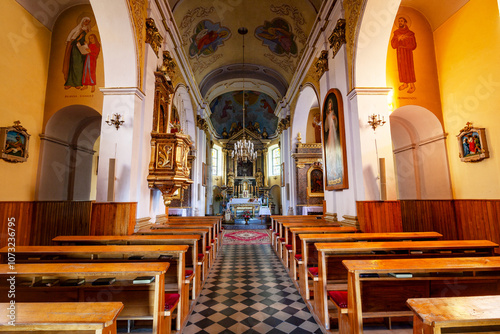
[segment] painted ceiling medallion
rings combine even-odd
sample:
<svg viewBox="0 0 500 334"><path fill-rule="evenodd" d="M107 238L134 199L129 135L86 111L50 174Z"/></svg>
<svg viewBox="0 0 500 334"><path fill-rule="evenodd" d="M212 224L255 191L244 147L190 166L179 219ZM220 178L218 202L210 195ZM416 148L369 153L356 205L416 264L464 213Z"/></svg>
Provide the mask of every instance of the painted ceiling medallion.
<svg viewBox="0 0 500 334"><path fill-rule="evenodd" d="M191 43L189 47L189 56L192 58L203 56L211 56L217 51L218 47L224 44L224 41L228 40L231 36L230 30L226 27L221 26L220 22L215 23L209 20L202 20L197 25L191 38Z"/></svg>
<svg viewBox="0 0 500 334"><path fill-rule="evenodd" d="M285 20L281 18L274 18L271 22L265 21L263 25L256 28L255 32L255 36L275 54L280 56L284 55L291 56L297 56L298 52L298 47L295 41L295 36L289 23Z"/></svg>

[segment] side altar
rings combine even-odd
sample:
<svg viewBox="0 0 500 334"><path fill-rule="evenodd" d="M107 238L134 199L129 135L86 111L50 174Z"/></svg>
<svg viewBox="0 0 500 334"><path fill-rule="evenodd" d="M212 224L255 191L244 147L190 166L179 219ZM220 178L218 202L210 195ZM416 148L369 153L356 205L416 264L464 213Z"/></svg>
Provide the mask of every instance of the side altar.
<svg viewBox="0 0 500 334"><path fill-rule="evenodd" d="M231 198L227 205L227 207L231 212L234 217L240 217L243 213L243 212L247 211L251 212L251 217L255 217L255 214L259 212L262 202L260 198Z"/></svg>

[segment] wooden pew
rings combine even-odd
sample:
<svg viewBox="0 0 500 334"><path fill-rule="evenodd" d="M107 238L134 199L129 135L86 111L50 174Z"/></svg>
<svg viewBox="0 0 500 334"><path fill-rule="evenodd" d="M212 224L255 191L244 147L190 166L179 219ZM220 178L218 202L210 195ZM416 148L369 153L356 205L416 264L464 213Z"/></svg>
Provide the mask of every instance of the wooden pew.
<svg viewBox="0 0 500 334"><path fill-rule="evenodd" d="M187 245L131 245L127 246L115 245L107 246L17 246L15 254L16 256L16 263L31 263L35 262L39 263L50 262L60 263L97 262L170 262L170 269L165 275L165 282L171 291L176 291L180 296L178 309L177 326L178 331L189 313L189 283L186 283L185 270L185 262L186 254L189 248ZM2 258L2 263L7 263L7 257L8 247L3 247L0 251ZM160 256L168 257L161 260ZM130 257L142 257L133 259Z"/></svg>
<svg viewBox="0 0 500 334"><path fill-rule="evenodd" d="M283 246L283 251L282 258L284 258L286 263L292 278L296 279L297 272L296 267L296 261L294 261L296 255L302 253L296 249L298 248L300 249L301 244L298 238L298 234L310 234L327 233L334 234L341 233L345 234L349 233L356 233L360 231L354 227L344 226L324 226L302 227L291 227L287 224L284 224L285 232L285 243Z"/></svg>
<svg viewBox="0 0 500 334"><path fill-rule="evenodd" d="M498 307L500 304L500 296L483 296L479 297L458 297L436 298L426 298L408 299L407 304L414 314L413 320L414 333L430 334L434 333L439 334L443 333L443 329L453 330L455 333L461 329L464 331L478 333L482 332L487 333L500 332L500 311Z"/></svg>
<svg viewBox="0 0 500 334"><path fill-rule="evenodd" d="M157 225L151 225L149 228L152 230L162 230L174 228L175 229L181 228L184 229L192 229L207 228L211 231L209 233L208 244L206 250L209 254L209 267L215 260L218 250L218 246L221 242L218 235L216 233L217 228L216 223L211 223L193 222L187 223L176 222L172 223ZM143 229L139 230L143 232Z"/></svg>
<svg viewBox="0 0 500 334"><path fill-rule="evenodd" d="M191 248L187 251L185 268L193 267L193 280L192 299L195 300L201 291L202 283L202 262L198 262L198 251L203 245L201 235L139 235L117 236L59 236L51 240L58 245L145 245L187 245Z"/></svg>
<svg viewBox="0 0 500 334"><path fill-rule="evenodd" d="M322 216L307 216L303 215L297 216L281 216L271 215L271 241L272 247L276 250L276 236L279 232L279 222L294 222L309 221L326 222Z"/></svg>
<svg viewBox="0 0 500 334"><path fill-rule="evenodd" d="M284 245L289 244L288 240L288 236L285 232L290 228L295 227L342 227L337 223L333 223L322 221L314 221L292 222L278 222L278 232L275 237L276 252L279 258L284 262L282 257Z"/></svg>
<svg viewBox="0 0 500 334"><path fill-rule="evenodd" d="M329 281L344 282L349 278L341 261L352 260L362 260L367 263L378 259L403 259L407 262L411 263L421 258L432 258L439 262L445 256L449 262L458 257L472 257L489 256L494 254L494 249L499 245L487 240L439 240L437 241L408 241L374 242L336 243L315 243L318 253L318 273L314 278L314 288L316 293L314 303L314 310L321 322L325 324L325 328L329 329L328 296L328 286ZM390 313L386 318L399 315ZM404 290L396 292L404 295ZM341 326L341 320L339 320L339 329Z"/></svg>
<svg viewBox="0 0 500 334"><path fill-rule="evenodd" d="M124 307L117 320L139 319L152 320L152 332L156 334L170 333L168 322L171 318L173 309L165 310L165 275L170 263L53 263L15 264L15 272L16 288L15 295L16 304L20 302L76 302L99 301L105 299L105 301L118 301L123 303ZM10 283L6 280L11 277L12 268L7 264L0 264L0 302L9 303L8 294ZM68 279L85 279L85 283L79 286L64 286L60 284L55 286L36 286L38 282L45 278L58 279L63 283ZM96 286L91 284L95 279L104 277L116 277L116 282L111 285ZM155 276L154 282L147 284L133 284L133 279L140 276Z"/></svg>
<svg viewBox="0 0 500 334"><path fill-rule="evenodd" d="M469 258L423 258L410 261L406 259L374 260L367 260L363 261L351 260L344 261L344 265L348 271L348 289L347 293L348 309L345 317L348 322L348 328L341 333L358 334L363 332L363 316L388 316L386 313L412 315L406 304L407 299L414 298L425 298L454 296L458 293L462 296L483 296L500 294L500 257L471 257ZM413 276L406 278L398 278L388 275L391 273L405 273ZM378 275L378 277L364 277L368 275Z"/></svg>
<svg viewBox="0 0 500 334"><path fill-rule="evenodd" d="M220 218L208 216L203 216L201 217L176 217L167 221L160 223L153 224L152 227L158 227L170 225L187 225L208 224L213 224L212 237L210 244L217 244L214 246L217 246L216 251L218 251L221 243L222 225L222 219Z"/></svg>
<svg viewBox="0 0 500 334"><path fill-rule="evenodd" d="M436 232L407 232L385 233L335 233L309 234L303 229L293 229L298 239L293 238L293 242L297 243L293 247L301 250L300 257L298 252L292 254L291 258L298 269L298 282L299 290L305 300L310 300L310 278L308 272L309 267L318 267L318 251L314 244L317 243L357 242L362 241L392 241L415 240L438 240L443 236Z"/></svg>
<svg viewBox="0 0 500 334"><path fill-rule="evenodd" d="M89 333L89 331L96 334L116 334L117 330L116 325L116 318L123 308L123 303L119 302L107 302L51 303L23 303L20 302L13 305L9 303L0 303L0 332L13 332L17 334L31 333L34 331L42 331L74 333L82 332ZM14 312L15 320L14 325L9 325L10 308L14 307Z"/></svg>
<svg viewBox="0 0 500 334"><path fill-rule="evenodd" d="M176 235L191 234L200 235L202 238L202 245L199 249L198 258L198 265L202 265L202 270L201 272L202 278L201 280L203 283L208 276L209 271L211 262L209 261L210 255L210 251L206 249L210 239L210 228L175 228L153 229L146 227L137 231L134 235Z"/></svg>

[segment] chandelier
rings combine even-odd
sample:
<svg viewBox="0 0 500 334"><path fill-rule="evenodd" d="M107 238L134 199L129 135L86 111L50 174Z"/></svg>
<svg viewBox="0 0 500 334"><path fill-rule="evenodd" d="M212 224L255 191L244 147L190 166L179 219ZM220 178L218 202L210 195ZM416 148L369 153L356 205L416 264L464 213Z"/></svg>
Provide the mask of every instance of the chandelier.
<svg viewBox="0 0 500 334"><path fill-rule="evenodd" d="M234 148L231 153L231 157L236 159L245 163L249 161L254 161L257 157L257 152L254 151L254 145L251 141L246 138L245 127L245 114L246 110L245 97L245 87L244 68L245 64L244 51L245 46L244 43L244 35L248 33L248 29L244 27L238 28L238 33L243 36L243 93L242 97L243 113L243 137L238 141L234 144Z"/></svg>

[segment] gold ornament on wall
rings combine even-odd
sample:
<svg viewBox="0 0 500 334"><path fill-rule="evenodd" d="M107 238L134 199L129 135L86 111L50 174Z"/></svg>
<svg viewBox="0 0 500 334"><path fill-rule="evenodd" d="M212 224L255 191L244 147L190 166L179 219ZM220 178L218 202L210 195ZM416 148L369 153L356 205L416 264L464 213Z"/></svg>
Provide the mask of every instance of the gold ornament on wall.
<svg viewBox="0 0 500 334"><path fill-rule="evenodd" d="M150 18L146 18L146 43L151 45L151 46L158 57L158 52L162 42L163 42L163 38L159 32L157 27L156 26L154 19Z"/></svg>
<svg viewBox="0 0 500 334"><path fill-rule="evenodd" d="M315 67L318 78L321 78L324 73L329 70L328 63L328 51L324 50L322 51L321 52L320 56L318 59L315 63Z"/></svg>
<svg viewBox="0 0 500 334"><path fill-rule="evenodd" d="M336 55L342 46L342 45L346 44L346 20L344 19L339 19L336 26L334 30L328 39L333 52L333 57L334 59Z"/></svg>

